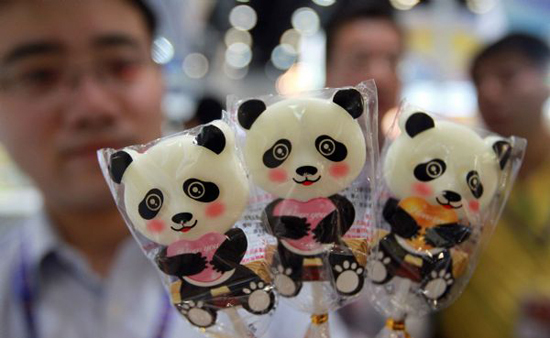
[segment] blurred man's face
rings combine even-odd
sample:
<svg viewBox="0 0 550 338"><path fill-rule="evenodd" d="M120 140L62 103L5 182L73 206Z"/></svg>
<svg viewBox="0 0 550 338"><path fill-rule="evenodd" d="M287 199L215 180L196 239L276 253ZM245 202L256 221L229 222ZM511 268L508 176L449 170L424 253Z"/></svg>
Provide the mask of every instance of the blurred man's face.
<svg viewBox="0 0 550 338"><path fill-rule="evenodd" d="M481 61L474 72L474 82L477 90L480 113L488 128L504 136L515 135L526 137L542 125L542 108L550 90L545 83L545 76L543 71L531 63L523 56L517 53L504 53L486 58Z"/></svg>
<svg viewBox="0 0 550 338"><path fill-rule="evenodd" d="M112 201L98 165L96 150L103 147L119 147L151 140L160 135L161 117L160 105L163 88L159 70L152 62L150 56L151 38L140 12L126 0L29 0L9 2L0 6L0 140L21 168L35 181L46 197L46 202L57 207L81 208L88 210L112 207Z"/></svg>
<svg viewBox="0 0 550 338"><path fill-rule="evenodd" d="M397 68L402 50L402 37L394 25L386 19L359 19L348 23L341 27L335 34L327 66L327 87L338 87L355 85L364 80L374 79L378 90L378 100L380 119L389 110L397 105L399 99L400 81L397 72Z"/></svg>

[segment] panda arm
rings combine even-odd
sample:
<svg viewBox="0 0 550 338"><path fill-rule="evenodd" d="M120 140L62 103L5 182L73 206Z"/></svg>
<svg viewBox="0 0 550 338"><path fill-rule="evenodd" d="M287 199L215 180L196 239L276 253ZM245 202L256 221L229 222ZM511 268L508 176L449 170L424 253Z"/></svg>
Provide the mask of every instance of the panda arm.
<svg viewBox="0 0 550 338"><path fill-rule="evenodd" d="M267 224L274 235L279 238L298 239L302 238L308 234L310 226L307 222L307 218L302 218L294 216L275 216L273 215L275 207L283 200L281 199L277 199L269 204L265 209L265 216L267 219Z"/></svg>
<svg viewBox="0 0 550 338"><path fill-rule="evenodd" d="M334 204L337 209L322 219L314 230L314 238L321 243L334 243L337 239L345 234L353 224L355 217L355 210L352 203L346 198L340 195L334 195L329 198Z"/></svg>
<svg viewBox="0 0 550 338"><path fill-rule="evenodd" d="M446 224L442 224L435 227L430 228L426 230L426 242L431 245L435 247L440 247L449 248L461 243L467 240L470 236L472 232L471 227L457 223L448 223Z"/></svg>
<svg viewBox="0 0 550 338"><path fill-rule="evenodd" d="M238 228L232 228L224 234L228 237L227 238L216 251L211 262L212 266L219 272L224 272L232 270L238 265L239 265L245 254L247 249L247 239L243 230Z"/></svg>
<svg viewBox="0 0 550 338"><path fill-rule="evenodd" d="M405 210L398 205L399 201L390 197L386 203L383 210L383 216L386 221L390 224L392 232L403 238L411 238L417 235L420 228L417 223L412 216L408 214Z"/></svg>
<svg viewBox="0 0 550 338"><path fill-rule="evenodd" d="M155 261L160 270L169 275L176 276L190 276L199 273L205 269L206 265L206 258L199 253L189 253L168 257L166 253L167 248L163 248L159 254L155 257Z"/></svg>

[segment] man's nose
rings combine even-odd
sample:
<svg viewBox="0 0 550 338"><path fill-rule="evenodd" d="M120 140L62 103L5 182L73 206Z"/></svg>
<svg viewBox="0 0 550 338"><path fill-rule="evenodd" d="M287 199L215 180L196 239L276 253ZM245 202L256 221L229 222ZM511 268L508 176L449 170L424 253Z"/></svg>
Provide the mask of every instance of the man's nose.
<svg viewBox="0 0 550 338"><path fill-rule="evenodd" d="M108 88L96 77L89 74L83 74L71 80L67 89L69 91L65 105L65 115L66 121L70 126L78 129L87 128L100 128L113 122L119 109L116 98L116 93Z"/></svg>

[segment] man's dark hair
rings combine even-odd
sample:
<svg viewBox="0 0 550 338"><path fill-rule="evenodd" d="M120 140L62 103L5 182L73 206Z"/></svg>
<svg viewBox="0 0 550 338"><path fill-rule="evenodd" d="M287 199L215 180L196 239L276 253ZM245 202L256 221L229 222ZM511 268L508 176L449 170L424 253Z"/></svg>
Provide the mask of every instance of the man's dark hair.
<svg viewBox="0 0 550 338"><path fill-rule="evenodd" d="M470 72L473 79L474 79L481 62L497 55L506 54L518 54L524 57L536 67L539 67L543 70L547 70L550 60L550 49L547 43L541 39L533 35L526 33L520 33L519 32L509 34L497 41L481 50L473 60L471 66Z"/></svg>
<svg viewBox="0 0 550 338"><path fill-rule="evenodd" d="M326 56L328 62L334 44L334 40L340 28L348 23L356 20L371 19L383 19L395 24L396 29L400 31L400 29L397 23L394 10L389 1L385 0L350 0L338 2L339 6L335 8L325 26L326 40Z"/></svg>
<svg viewBox="0 0 550 338"><path fill-rule="evenodd" d="M142 14L146 24L148 30L152 38L155 36L157 28L157 18L151 7L147 4L145 0L128 0L131 4L135 6Z"/></svg>

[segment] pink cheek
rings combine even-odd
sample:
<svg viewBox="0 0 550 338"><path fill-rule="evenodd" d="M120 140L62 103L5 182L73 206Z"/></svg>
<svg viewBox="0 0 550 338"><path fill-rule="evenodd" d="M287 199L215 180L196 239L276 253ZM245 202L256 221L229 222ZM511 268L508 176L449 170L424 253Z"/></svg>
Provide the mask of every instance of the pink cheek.
<svg viewBox="0 0 550 338"><path fill-rule="evenodd" d="M205 213L207 217L214 218L221 216L224 213L225 209L225 205L221 202L213 202L215 203L211 203L206 209Z"/></svg>
<svg viewBox="0 0 550 338"><path fill-rule="evenodd" d="M273 169L269 171L269 178L272 182L281 183L286 181L287 179L287 174L285 170L281 169Z"/></svg>
<svg viewBox="0 0 550 338"><path fill-rule="evenodd" d="M471 211L476 212L476 213L479 212L479 208L480 208L479 202L474 200L475 201L470 201L468 205Z"/></svg>
<svg viewBox="0 0 550 338"><path fill-rule="evenodd" d="M431 196L433 193L432 189L431 188L428 184L422 183L415 183L413 186L413 192L418 195L420 196L427 197Z"/></svg>
<svg viewBox="0 0 550 338"><path fill-rule="evenodd" d="M330 175L336 178L344 177L348 175L349 171L349 166L345 163L340 163L330 166L329 171Z"/></svg>
<svg viewBox="0 0 550 338"><path fill-rule="evenodd" d="M161 233L165 228L165 224L163 221L159 220L152 220L147 222L147 230L152 233Z"/></svg>

